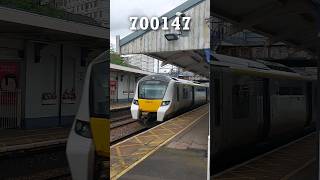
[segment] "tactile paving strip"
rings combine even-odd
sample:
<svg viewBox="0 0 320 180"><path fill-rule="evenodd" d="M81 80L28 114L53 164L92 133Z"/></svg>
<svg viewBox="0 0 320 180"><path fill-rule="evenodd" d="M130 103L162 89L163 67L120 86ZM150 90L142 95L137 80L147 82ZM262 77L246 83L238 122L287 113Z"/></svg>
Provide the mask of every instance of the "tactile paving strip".
<svg viewBox="0 0 320 180"><path fill-rule="evenodd" d="M296 173L298 173L304 168L310 165L316 161L316 134L311 134L300 139L296 141L271 152L254 159L236 167L221 173L213 177L214 180L286 180L294 177Z"/></svg>
<svg viewBox="0 0 320 180"><path fill-rule="evenodd" d="M116 179L123 175L131 169L136 165L172 139L179 134L196 122L200 120L202 117L208 113L208 105L205 105L172 119L157 126L149 130L139 134L124 141L114 145L111 148L111 171L110 173L111 179Z"/></svg>

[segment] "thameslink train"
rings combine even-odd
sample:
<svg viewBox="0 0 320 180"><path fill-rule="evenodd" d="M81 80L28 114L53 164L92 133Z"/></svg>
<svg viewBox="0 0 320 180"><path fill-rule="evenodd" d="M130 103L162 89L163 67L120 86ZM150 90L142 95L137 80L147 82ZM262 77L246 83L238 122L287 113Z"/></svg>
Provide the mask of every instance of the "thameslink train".
<svg viewBox="0 0 320 180"><path fill-rule="evenodd" d="M199 106L208 102L208 85L202 84L198 84L191 81L175 78L163 75L150 75L144 77L138 81L133 101L131 107L131 113L133 119L139 119L144 121L145 123L153 118L157 120L155 121L161 122L173 116L179 112L183 110L189 109L193 107Z"/></svg>
<svg viewBox="0 0 320 180"><path fill-rule="evenodd" d="M212 160L221 157L226 157L230 153L234 154L238 152L237 150L262 143L273 142L282 138L287 138L304 132L313 130L315 127L315 114L317 107L315 102L316 90L315 78L313 78L281 64L259 60L255 61L215 54L210 76L210 86L213 90L210 95L211 99L210 112L211 121L210 134L210 145L215 145L210 148L211 169L214 169L215 165Z"/></svg>

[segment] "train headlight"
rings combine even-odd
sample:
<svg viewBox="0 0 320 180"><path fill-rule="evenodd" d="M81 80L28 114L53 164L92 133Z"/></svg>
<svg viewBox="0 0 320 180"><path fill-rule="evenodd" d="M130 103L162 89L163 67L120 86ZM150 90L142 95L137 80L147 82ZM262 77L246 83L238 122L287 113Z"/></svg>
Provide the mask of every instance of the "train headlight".
<svg viewBox="0 0 320 180"><path fill-rule="evenodd" d="M170 101L162 101L161 106L166 106L170 104Z"/></svg>
<svg viewBox="0 0 320 180"><path fill-rule="evenodd" d="M75 130L76 134L80 135L81 136L88 138L92 138L90 123L85 121L77 120L76 119Z"/></svg>
<svg viewBox="0 0 320 180"><path fill-rule="evenodd" d="M138 100L133 99L133 104L138 105L139 105Z"/></svg>

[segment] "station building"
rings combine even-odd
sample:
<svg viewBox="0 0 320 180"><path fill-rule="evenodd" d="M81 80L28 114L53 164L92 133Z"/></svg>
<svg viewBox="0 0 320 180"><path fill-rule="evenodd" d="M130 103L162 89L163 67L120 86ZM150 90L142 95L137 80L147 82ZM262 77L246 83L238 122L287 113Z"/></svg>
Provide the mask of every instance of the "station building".
<svg viewBox="0 0 320 180"><path fill-rule="evenodd" d="M108 48L108 29L102 27L90 18L77 16L73 17L59 14L59 17L49 16L42 12L39 13L22 9L16 9L5 7L0 4L0 101L0 129L17 128L37 128L61 126L67 126L71 125L78 107L87 66L92 59Z"/></svg>
<svg viewBox="0 0 320 180"><path fill-rule="evenodd" d="M134 96L135 91L137 83L142 76L150 75L154 74L154 73L137 69L131 67L127 67L119 65L114 64L110 64L110 97L111 103L120 103L131 102Z"/></svg>

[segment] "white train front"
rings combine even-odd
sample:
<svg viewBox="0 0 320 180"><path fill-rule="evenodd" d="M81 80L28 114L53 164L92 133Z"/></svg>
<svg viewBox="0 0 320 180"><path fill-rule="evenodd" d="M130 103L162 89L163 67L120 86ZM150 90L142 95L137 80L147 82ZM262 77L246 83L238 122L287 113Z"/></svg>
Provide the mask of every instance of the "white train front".
<svg viewBox="0 0 320 180"><path fill-rule="evenodd" d="M151 119L155 119L160 122L165 120L173 116L177 113L206 103L208 100L208 85L194 83L194 82L162 75L150 75L143 78L138 82L134 98L131 107L131 113L133 119L140 119L146 121Z"/></svg>

